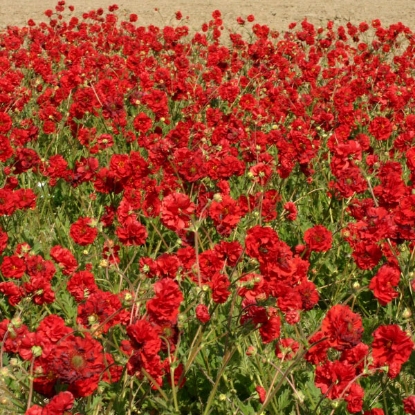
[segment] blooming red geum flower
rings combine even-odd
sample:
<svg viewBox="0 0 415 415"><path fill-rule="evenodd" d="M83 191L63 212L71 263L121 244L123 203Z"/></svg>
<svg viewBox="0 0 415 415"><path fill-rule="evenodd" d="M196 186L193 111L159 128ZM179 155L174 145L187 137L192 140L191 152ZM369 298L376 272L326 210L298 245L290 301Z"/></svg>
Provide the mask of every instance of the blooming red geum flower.
<svg viewBox="0 0 415 415"><path fill-rule="evenodd" d="M403 398L404 409L405 413L413 415L415 415L415 396L410 396L404 399Z"/></svg>
<svg viewBox="0 0 415 415"><path fill-rule="evenodd" d="M348 306L340 305L334 305L328 312L322 323L322 331L325 335L330 346L340 351L354 347L361 341L363 330L362 321L361 317L357 313L353 313Z"/></svg>
<svg viewBox="0 0 415 415"><path fill-rule="evenodd" d="M328 361L317 367L315 373L315 385L320 388L322 393L330 399L336 399L348 392L351 385L356 374L355 372L355 368L347 362L334 361L334 362Z"/></svg>
<svg viewBox="0 0 415 415"><path fill-rule="evenodd" d="M0 133L6 133L11 129L12 125L12 120L10 116L6 113L4 112L0 112Z"/></svg>
<svg viewBox="0 0 415 415"><path fill-rule="evenodd" d="M378 271L376 275L372 278L370 282L369 287L373 292L374 296L378 299L379 303L383 306L387 305L391 301L399 296L399 293L392 288L396 287L399 284L401 271L398 268L387 265L383 265Z"/></svg>
<svg viewBox="0 0 415 415"><path fill-rule="evenodd" d="M134 119L133 123L134 129L138 132L142 133L146 133L152 126L152 119L145 114L146 113L140 112Z"/></svg>
<svg viewBox="0 0 415 415"><path fill-rule="evenodd" d="M76 243L82 246L86 246L92 244L95 240L98 234L98 231L96 227L95 222L92 218L86 217L80 217L77 221L70 226L70 230L69 234L74 241Z"/></svg>
<svg viewBox="0 0 415 415"><path fill-rule="evenodd" d="M183 295L179 288L178 283L168 278L165 278L156 282L153 287L155 293L155 297L147 301L146 307L150 320L160 325L168 323L176 324L180 305L183 300Z"/></svg>
<svg viewBox="0 0 415 415"><path fill-rule="evenodd" d="M364 412L364 415L384 415L384 411L380 408L374 408L370 410Z"/></svg>
<svg viewBox="0 0 415 415"><path fill-rule="evenodd" d="M78 306L76 322L80 325L91 328L93 332L98 334L107 333L110 328L122 322L127 317L122 309L121 301L117 295L99 290L97 290L89 295L85 302L79 305Z"/></svg>
<svg viewBox="0 0 415 415"><path fill-rule="evenodd" d="M0 270L4 277L8 278L12 278L19 279L25 274L26 270L26 263L23 259L16 255L8 256L3 258L3 261L0 267Z"/></svg>
<svg viewBox="0 0 415 415"><path fill-rule="evenodd" d="M258 225L248 229L246 235L245 244L246 254L254 258L258 259L262 258L266 259L276 254L278 247L279 237L275 230L269 227L263 227Z"/></svg>
<svg viewBox="0 0 415 415"><path fill-rule="evenodd" d="M48 365L55 374L57 378L61 382L68 385L68 390L72 392L75 397L82 397L91 395L97 389L100 376L106 368L102 345L97 340L93 339L89 333L86 333L84 338L72 335L65 337L66 338L56 344L49 358Z"/></svg>
<svg viewBox="0 0 415 415"><path fill-rule="evenodd" d="M209 311L206 305L202 304L198 304L195 310L196 317L200 322L204 324L210 321L210 316Z"/></svg>
<svg viewBox="0 0 415 415"><path fill-rule="evenodd" d="M375 117L370 123L369 127L369 131L377 140L381 140L382 141L387 140L390 136L393 130L393 126L392 124L387 118L383 117Z"/></svg>
<svg viewBox="0 0 415 415"><path fill-rule="evenodd" d="M74 401L74 397L72 393L68 391L63 391L54 396L43 408L38 405L34 405L29 408L25 413L25 415L64 415L69 413L68 411L73 408Z"/></svg>
<svg viewBox="0 0 415 415"><path fill-rule="evenodd" d="M361 412L363 407L364 390L363 389L360 385L356 383L352 383L352 384L348 390L345 399L347 403L347 408L348 412L353 413Z"/></svg>
<svg viewBox="0 0 415 415"><path fill-rule="evenodd" d="M117 227L116 232L115 232L118 238L121 243L127 246L133 246L131 245L138 246L144 244L148 235L147 228L138 221L139 220L134 219L130 219L124 223L123 226Z"/></svg>
<svg viewBox="0 0 415 415"><path fill-rule="evenodd" d="M296 206L293 202L286 202L284 205L284 209L288 212L287 219L291 221L292 221L296 220L298 212Z"/></svg>
<svg viewBox="0 0 415 415"><path fill-rule="evenodd" d="M232 231L236 226L239 222L242 215L239 207L236 201L229 196L223 194L219 202L213 200L209 208L209 215L213 220L216 228L219 234L225 236L229 236Z"/></svg>
<svg viewBox="0 0 415 415"><path fill-rule="evenodd" d="M226 275L219 272L215 272L211 279L210 286L212 290L212 298L215 303L221 304L226 302L231 293L229 290L230 285L230 281Z"/></svg>
<svg viewBox="0 0 415 415"><path fill-rule="evenodd" d="M190 222L190 218L193 213L195 209L195 205L190 199L187 195L180 193L171 193L163 199L161 207L161 220L164 226L174 231L178 231L189 227Z"/></svg>
<svg viewBox="0 0 415 415"><path fill-rule="evenodd" d="M75 271L78 266L76 259L69 249L64 248L58 245L51 248L50 253L51 257L62 267L62 273L65 275L71 275Z"/></svg>
<svg viewBox="0 0 415 415"><path fill-rule="evenodd" d="M323 226L321 225L317 225L305 231L304 235L304 239L307 245L307 248L312 251L319 252L326 252L331 248L332 244L332 233Z"/></svg>
<svg viewBox="0 0 415 415"><path fill-rule="evenodd" d="M377 328L372 335L374 339L372 343L372 350L373 362L375 367L380 367L387 364L389 367L388 375L392 378L396 377L399 373L403 364L408 360L413 350L414 344L410 337L397 325L384 325Z"/></svg>

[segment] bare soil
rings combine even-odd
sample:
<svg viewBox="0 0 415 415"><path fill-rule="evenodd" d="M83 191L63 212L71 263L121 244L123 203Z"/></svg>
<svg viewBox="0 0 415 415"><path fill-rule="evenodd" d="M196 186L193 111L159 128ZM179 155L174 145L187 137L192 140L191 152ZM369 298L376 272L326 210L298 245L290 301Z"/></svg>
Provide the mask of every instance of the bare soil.
<svg viewBox="0 0 415 415"><path fill-rule="evenodd" d="M119 15L125 17L132 13L136 13L139 17L138 23L144 26L151 24L158 26L176 25L175 12L180 10L183 15L190 17L185 22L192 30L200 30L201 25L209 20L212 12L219 9L222 13L225 28L233 29L237 27L236 18L254 14L256 23L269 25L271 29L281 31L286 30L290 22L301 22L305 18L317 26L325 26L328 20L332 20L338 24L344 24L348 21L357 24L363 21L370 22L374 19L380 19L383 25L388 25L399 22L415 30L415 0L298 0L150 0L67 0L66 4L75 6L74 14L78 16L92 9L105 8L115 3L119 6ZM0 0L0 30L9 26L24 26L30 18L37 22L45 21L44 10L53 9L58 0Z"/></svg>

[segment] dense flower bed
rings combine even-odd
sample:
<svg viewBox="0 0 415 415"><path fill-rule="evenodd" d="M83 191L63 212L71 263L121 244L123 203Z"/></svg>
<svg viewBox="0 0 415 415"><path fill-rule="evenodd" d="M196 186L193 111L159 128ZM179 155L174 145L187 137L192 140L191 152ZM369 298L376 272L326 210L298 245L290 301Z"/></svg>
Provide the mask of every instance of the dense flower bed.
<svg viewBox="0 0 415 415"><path fill-rule="evenodd" d="M50 414L329 414L362 413L368 415L415 413L414 301L415 205L415 35L400 23L383 28L381 21L317 28L305 20L280 33L256 22L253 15L238 18L240 33L226 32L219 11L195 34L177 11L177 27L140 26L134 14L121 21L116 5L84 14L82 19L65 15L65 1L59 1L55 11L48 10L49 23L28 22L27 27L9 27L0 33L0 310L0 384L2 413Z"/></svg>

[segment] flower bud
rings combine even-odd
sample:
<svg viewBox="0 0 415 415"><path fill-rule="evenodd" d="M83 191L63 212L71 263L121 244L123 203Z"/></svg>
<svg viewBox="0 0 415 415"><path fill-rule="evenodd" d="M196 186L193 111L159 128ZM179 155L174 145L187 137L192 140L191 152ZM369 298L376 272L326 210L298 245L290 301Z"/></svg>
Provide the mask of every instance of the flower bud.
<svg viewBox="0 0 415 415"><path fill-rule="evenodd" d="M248 347L246 353L247 356L255 356L257 352L257 351L256 347L251 345L251 346Z"/></svg>
<svg viewBox="0 0 415 415"><path fill-rule="evenodd" d="M15 367L17 367L19 364L19 360L16 358L11 358L9 361L10 366Z"/></svg>
<svg viewBox="0 0 415 415"><path fill-rule="evenodd" d="M32 352L35 357L39 357L41 356L43 351L41 347L39 346L33 346L31 349Z"/></svg>
<svg viewBox="0 0 415 415"><path fill-rule="evenodd" d="M19 317L14 317L11 321L12 326L17 329L21 327L23 323L22 322L21 318Z"/></svg>

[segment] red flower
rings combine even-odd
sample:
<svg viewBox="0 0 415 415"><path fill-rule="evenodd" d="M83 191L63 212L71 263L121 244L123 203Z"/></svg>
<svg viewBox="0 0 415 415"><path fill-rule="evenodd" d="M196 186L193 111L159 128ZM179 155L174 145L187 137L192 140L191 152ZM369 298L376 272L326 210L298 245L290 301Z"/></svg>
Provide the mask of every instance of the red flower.
<svg viewBox="0 0 415 415"><path fill-rule="evenodd" d="M214 248L215 251L221 259L225 260L227 265L231 267L235 267L237 263L241 260L243 251L241 244L237 241L230 242L226 241L219 242Z"/></svg>
<svg viewBox="0 0 415 415"><path fill-rule="evenodd" d="M21 319L17 317L11 320L6 319L0 322L0 341L4 349L4 351L12 353L18 353L25 338L29 335L29 331L26 325L22 324Z"/></svg>
<svg viewBox="0 0 415 415"><path fill-rule="evenodd" d="M11 215L16 211L17 207L15 203L15 193L13 190L5 188L1 188L3 189L0 189L0 215L5 215L9 216Z"/></svg>
<svg viewBox="0 0 415 415"><path fill-rule="evenodd" d="M364 369L368 357L369 351L369 346L363 343L359 343L358 345L350 349L343 350L342 355L341 353L340 361L346 361L353 365L356 369L356 373L361 373Z"/></svg>
<svg viewBox="0 0 415 415"><path fill-rule="evenodd" d="M21 258L15 255L11 256L5 256L1 265L0 269L4 277L8 278L12 278L19 279L25 274L26 270L26 266L25 261Z"/></svg>
<svg viewBox="0 0 415 415"><path fill-rule="evenodd" d="M200 322L204 324L208 322L210 319L211 318L207 307L203 304L199 304L196 308L195 313L196 313L196 317Z"/></svg>
<svg viewBox="0 0 415 415"><path fill-rule="evenodd" d="M330 399L336 399L350 390L350 387L356 375L354 367L346 362L335 361L335 362L328 361L316 368L315 379L315 385L320 388L322 393L326 395Z"/></svg>
<svg viewBox="0 0 415 415"><path fill-rule="evenodd" d="M330 346L340 351L354 347L361 341L363 330L362 321L360 315L352 312L348 306L339 305L335 305L328 312L322 323L322 331L325 335Z"/></svg>
<svg viewBox="0 0 415 415"><path fill-rule="evenodd" d="M50 282L46 279L42 277L32 277L29 282L23 284L23 289L26 296L30 294L32 295L32 299L35 304L41 305L46 303L47 304L54 302L55 298L55 294L51 286Z"/></svg>
<svg viewBox="0 0 415 415"><path fill-rule="evenodd" d="M9 304L13 306L16 306L21 300L24 296L24 292L23 289L12 282L0 282L0 293L4 294L8 299Z"/></svg>
<svg viewBox="0 0 415 415"><path fill-rule="evenodd" d="M383 117L375 117L371 122L369 126L369 132L378 140L387 140L390 136L393 130L393 127L391 123L387 118Z"/></svg>
<svg viewBox="0 0 415 415"><path fill-rule="evenodd" d="M247 255L257 259L268 258L274 256L278 250L278 246L279 238L276 232L272 228L268 227L254 226L247 231L246 236L245 243L246 251Z"/></svg>
<svg viewBox="0 0 415 415"><path fill-rule="evenodd" d="M152 119L145 114L146 113L140 112L134 119L133 123L134 129L138 132L142 133L146 133L152 126Z"/></svg>
<svg viewBox="0 0 415 415"><path fill-rule="evenodd" d="M292 202L288 202L284 204L284 209L288 212L287 219L291 221L294 221L297 217L297 210L296 205Z"/></svg>
<svg viewBox="0 0 415 415"><path fill-rule="evenodd" d="M264 403L266 398L267 393L265 389L261 386L256 386L256 392L257 392L259 397L259 401L262 403Z"/></svg>
<svg viewBox="0 0 415 415"><path fill-rule="evenodd" d="M63 415L67 414L69 410L73 407L74 401L74 397L72 393L68 391L64 391L66 392L61 392L53 397L45 407L41 407L37 405L33 405L28 411L26 411L25 415Z"/></svg>
<svg viewBox="0 0 415 415"><path fill-rule="evenodd" d="M362 414L365 415L385 415L385 412L384 414L383 409L378 408L374 408L369 411L366 411Z"/></svg>
<svg viewBox="0 0 415 415"><path fill-rule="evenodd" d="M7 161L13 154L13 150L10 144L9 140L6 136L0 135L0 161L3 162Z"/></svg>
<svg viewBox="0 0 415 415"><path fill-rule="evenodd" d="M178 283L168 278L155 282L154 287L155 297L149 300L146 305L150 320L156 322L159 326L167 323L176 324L180 305L183 300L183 295L179 288Z"/></svg>
<svg viewBox="0 0 415 415"><path fill-rule="evenodd" d="M189 227L190 217L195 210L195 206L187 195L179 193L171 193L163 199L161 209L161 220L164 226L171 230L176 231L184 229Z"/></svg>
<svg viewBox="0 0 415 415"><path fill-rule="evenodd" d="M40 323L36 331L37 337L41 339L46 343L55 344L64 337L71 333L72 333L72 329L66 326L64 321L62 318L52 314L44 318Z"/></svg>
<svg viewBox="0 0 415 415"><path fill-rule="evenodd" d="M268 311L269 318L262 324L259 330L262 342L265 344L267 344L275 340L280 336L281 330L281 322L280 317L276 314L275 309L269 308Z"/></svg>
<svg viewBox="0 0 415 415"><path fill-rule="evenodd" d="M67 288L68 292L72 295L77 302L81 301L98 290L95 280L94 276L91 272L87 271L80 271L73 274L67 283Z"/></svg>
<svg viewBox="0 0 415 415"><path fill-rule="evenodd" d="M259 163L255 165L251 167L250 166L249 173L250 177L252 177L255 183L259 183L261 186L265 186L270 178L272 173L272 170L270 166L264 163Z"/></svg>
<svg viewBox="0 0 415 415"><path fill-rule="evenodd" d="M304 235L304 239L306 243L308 248L312 251L321 252L326 252L331 248L332 244L332 236L331 232L321 225L317 225L305 231Z"/></svg>
<svg viewBox="0 0 415 415"><path fill-rule="evenodd" d="M378 271L376 275L372 279L368 287L373 291L374 296L378 299L379 303L383 306L387 305L391 301L399 296L399 293L392 288L395 287L399 284L401 271L398 268L387 265L383 265Z"/></svg>
<svg viewBox="0 0 415 415"><path fill-rule="evenodd" d="M239 296L247 298L249 300L255 300L256 298L265 294L265 286L264 279L262 275L253 273L248 273L238 280L238 285L239 287L237 293Z"/></svg>
<svg viewBox="0 0 415 415"><path fill-rule="evenodd" d="M374 408L374 409L367 411L364 412L364 415L384 415L384 411L382 409L378 408Z"/></svg>
<svg viewBox="0 0 415 415"><path fill-rule="evenodd" d="M347 397L346 395L345 399L347 403L347 408L348 412L353 413L361 412L363 407L363 403L364 391L362 387L358 384L357 383L353 383L348 390Z"/></svg>
<svg viewBox="0 0 415 415"><path fill-rule="evenodd" d="M69 233L74 242L82 246L90 245L94 242L97 236L98 232L93 219L86 217L80 217L76 222L71 225Z"/></svg>
<svg viewBox="0 0 415 415"><path fill-rule="evenodd" d="M121 302L118 295L98 290L89 296L85 303L78 305L77 320L76 318L77 323L86 327L91 327L92 330L100 334L105 333L112 327L120 323L121 319L120 311L122 310Z"/></svg>
<svg viewBox="0 0 415 415"><path fill-rule="evenodd" d="M404 408L405 413L413 415L415 415L415 396L409 396L403 400Z"/></svg>
<svg viewBox="0 0 415 415"><path fill-rule="evenodd" d="M70 385L68 389L73 393L75 397L82 397L91 395L97 389L100 376L106 368L102 346L100 343L92 338L89 333L86 333L84 338L71 335L57 343L49 357L50 359L48 363L50 367L60 382Z"/></svg>
<svg viewBox="0 0 415 415"><path fill-rule="evenodd" d="M110 171L114 173L118 179L125 179L129 177L132 173L132 167L129 156L126 154L115 154L111 157L110 164Z"/></svg>
<svg viewBox="0 0 415 415"><path fill-rule="evenodd" d="M12 125L12 120L10 116L6 113L4 112L0 112L0 133L6 133L11 129Z"/></svg>
<svg viewBox="0 0 415 415"><path fill-rule="evenodd" d="M14 192L14 202L17 209L31 209L35 208L36 204L36 196L32 190L33 189L19 189Z"/></svg>
<svg viewBox="0 0 415 415"><path fill-rule="evenodd" d="M26 272L29 276L34 277L40 277L50 281L53 277L56 271L55 267L52 261L48 260L44 260L40 255L27 255L25 259L26 259L26 268L27 268Z"/></svg>
<svg viewBox="0 0 415 415"><path fill-rule="evenodd" d="M310 310L317 304L319 300L319 296L318 292L314 283L305 279L296 287L296 288L302 299L302 310Z"/></svg>
<svg viewBox="0 0 415 415"><path fill-rule="evenodd" d="M126 222L123 226L116 229L116 234L118 238L121 243L127 246L133 246L131 245L138 246L144 244L148 235L147 228L135 219L126 221Z"/></svg>
<svg viewBox="0 0 415 415"><path fill-rule="evenodd" d="M223 195L220 202L214 201L213 200L209 208L209 214L212 219L219 234L225 236L229 236L233 230L239 222L242 215L239 207L236 201L229 196Z"/></svg>
<svg viewBox="0 0 415 415"><path fill-rule="evenodd" d="M388 375L392 378L396 377L400 371L401 365L405 363L409 358L413 350L414 344L408 335L397 325L384 325L375 330L373 334L374 340L372 344L372 354L375 367L380 367L385 365L389 365L389 370Z"/></svg>
<svg viewBox="0 0 415 415"><path fill-rule="evenodd" d="M215 303L219 303L221 304L226 302L230 294L229 288L230 282L226 275L219 272L215 272L211 280L210 284L212 291L212 298Z"/></svg>
<svg viewBox="0 0 415 415"><path fill-rule="evenodd" d="M133 348L137 350L142 350L148 355L152 355L156 354L160 351L161 347L161 340L156 329L152 324L145 320L138 320L136 323L132 324L127 327L127 333L131 341Z"/></svg>
<svg viewBox="0 0 415 415"><path fill-rule="evenodd" d="M156 329L152 324L145 320L140 320L135 323L127 327L127 333L131 340L131 344L135 351L130 357L127 366L127 373L131 375L140 374L142 369L145 370L161 385L163 372L160 356L158 354L161 349L161 340Z"/></svg>
<svg viewBox="0 0 415 415"><path fill-rule="evenodd" d="M0 226L0 253L1 255L7 246L8 239L8 235Z"/></svg>
<svg viewBox="0 0 415 415"><path fill-rule="evenodd" d="M290 338L284 338L279 341L276 347L275 352L276 356L280 359L287 360L291 360L295 355L299 348L299 343L294 340Z"/></svg>
<svg viewBox="0 0 415 415"><path fill-rule="evenodd" d="M383 255L381 249L376 244L370 243L360 242L354 245L352 256L357 266L361 269L365 270L372 269L378 264L381 259Z"/></svg>
<svg viewBox="0 0 415 415"><path fill-rule="evenodd" d="M62 267L62 273L65 275L71 275L75 271L78 266L76 259L72 253L67 249L58 245L51 248L50 253L51 257Z"/></svg>
<svg viewBox="0 0 415 415"><path fill-rule="evenodd" d="M215 19L219 19L221 16L221 12L218 10L214 10L212 13L212 17Z"/></svg>

